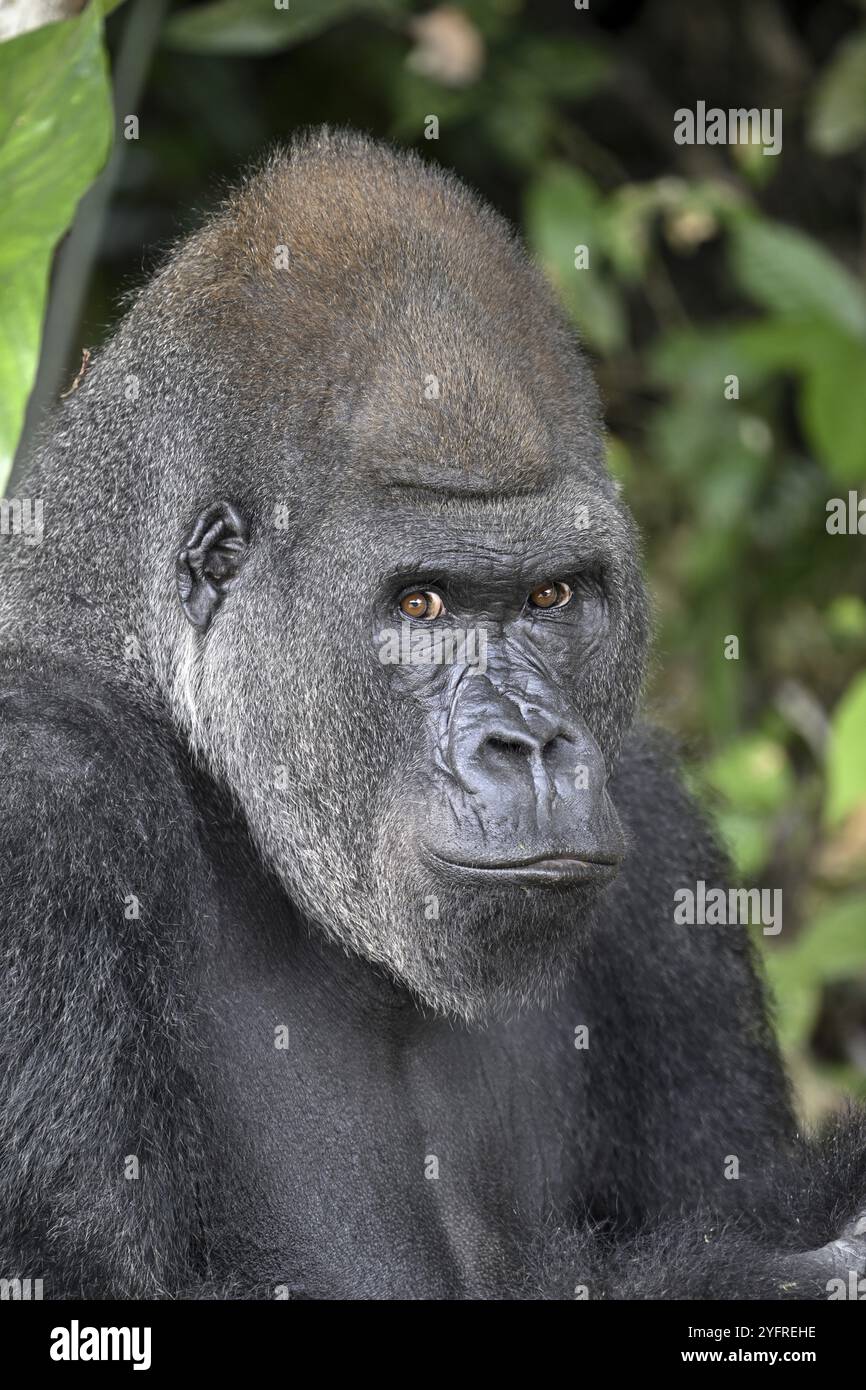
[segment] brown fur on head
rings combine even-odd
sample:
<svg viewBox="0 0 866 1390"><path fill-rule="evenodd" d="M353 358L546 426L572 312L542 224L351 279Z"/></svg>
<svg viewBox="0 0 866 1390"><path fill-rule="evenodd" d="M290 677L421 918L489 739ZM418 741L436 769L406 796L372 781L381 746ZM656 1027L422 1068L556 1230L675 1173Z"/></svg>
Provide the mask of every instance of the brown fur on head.
<svg viewBox="0 0 866 1390"><path fill-rule="evenodd" d="M598 421L597 395L589 371L573 349L573 336L549 290L504 221L445 170L354 135L323 130L267 160L225 203L217 217L189 242L171 268L193 319L227 324L236 347L235 371L258 387L265 371L275 393L289 394L307 429L333 428L341 435L344 465L379 473L451 469L458 480L491 478L497 488L531 486L553 463L601 465L600 434L585 427ZM425 384L435 379L440 399L425 411ZM570 452L579 433L582 458ZM398 432L393 425L399 411L404 417Z"/></svg>

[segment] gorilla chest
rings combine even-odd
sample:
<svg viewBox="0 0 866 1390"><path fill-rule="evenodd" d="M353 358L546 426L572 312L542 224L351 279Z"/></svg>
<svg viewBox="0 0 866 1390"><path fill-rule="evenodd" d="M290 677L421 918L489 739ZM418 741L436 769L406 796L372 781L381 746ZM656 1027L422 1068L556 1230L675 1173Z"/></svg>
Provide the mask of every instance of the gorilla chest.
<svg viewBox="0 0 866 1390"><path fill-rule="evenodd" d="M218 1090L214 1204L207 1220L213 1261L246 1282L287 1285L311 1297L400 1298L489 1296L517 1283L531 1233L551 1209L565 1207L588 1179L572 1136L584 1104L575 1067L543 1018L472 1034L450 1023L366 1010L331 993L327 1000L273 979L234 987L211 1000L209 1057L224 1059L209 1075Z"/></svg>

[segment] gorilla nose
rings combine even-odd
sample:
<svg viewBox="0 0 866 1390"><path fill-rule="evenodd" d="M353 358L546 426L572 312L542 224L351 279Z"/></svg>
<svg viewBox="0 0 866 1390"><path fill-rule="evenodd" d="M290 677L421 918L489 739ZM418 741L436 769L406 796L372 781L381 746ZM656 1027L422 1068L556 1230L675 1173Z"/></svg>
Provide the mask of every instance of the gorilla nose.
<svg viewBox="0 0 866 1390"><path fill-rule="evenodd" d="M514 779L530 778L537 791L541 791L546 781L558 780L574 762L574 746L567 737L555 729L539 734L522 727L501 729L495 728L484 734L470 759L475 769L487 778L500 782L503 788Z"/></svg>
<svg viewBox="0 0 866 1390"><path fill-rule="evenodd" d="M503 691L487 677L477 677L462 684L447 726L439 764L444 776L428 810L424 832L434 853L446 861L492 867L521 860L566 856L609 864L621 857L622 831L606 789L607 775L603 754L583 722L556 698L557 692L535 689Z"/></svg>
<svg viewBox="0 0 866 1390"><path fill-rule="evenodd" d="M587 729L564 711L500 698L488 689L485 700L463 706L452 721L445 760L449 778L429 809L424 832L433 853L447 862L487 873L519 873L530 883L562 878L567 873L574 877L578 863L582 874L609 874L622 853L622 830L606 789L607 777L603 754Z"/></svg>
<svg viewBox="0 0 866 1390"><path fill-rule="evenodd" d="M523 701L517 692L504 693L487 678L478 678L462 685L448 728L444 762L460 787L470 795L482 792L504 804L517 797L548 800L552 792L563 790L566 779L570 790L582 740L580 727L569 728L563 711L543 707L540 701Z"/></svg>
<svg viewBox="0 0 866 1390"><path fill-rule="evenodd" d="M579 750L584 743L577 729L573 731L554 717L533 710L529 716L517 711L509 712L507 717L479 718L471 721L451 744L451 771L466 792L482 794L482 798L507 812L510 804L533 802L541 814L557 798L573 795L578 764L586 761Z"/></svg>

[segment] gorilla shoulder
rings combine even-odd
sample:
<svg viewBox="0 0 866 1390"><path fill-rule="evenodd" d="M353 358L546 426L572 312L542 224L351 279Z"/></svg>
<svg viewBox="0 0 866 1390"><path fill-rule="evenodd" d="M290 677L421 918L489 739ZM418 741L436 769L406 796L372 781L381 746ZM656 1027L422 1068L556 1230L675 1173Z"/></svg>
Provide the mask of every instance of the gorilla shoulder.
<svg viewBox="0 0 866 1390"><path fill-rule="evenodd" d="M0 663L0 829L10 876L3 888L7 926L15 921L17 895L24 919L30 916L37 898L50 918L111 905L111 919L123 921L124 900L148 887L167 903L180 887L178 865L189 866L179 847L189 838L193 822L187 794L168 740L163 740L158 724L141 716L121 694L84 676L77 667L31 657L25 665L14 657Z"/></svg>

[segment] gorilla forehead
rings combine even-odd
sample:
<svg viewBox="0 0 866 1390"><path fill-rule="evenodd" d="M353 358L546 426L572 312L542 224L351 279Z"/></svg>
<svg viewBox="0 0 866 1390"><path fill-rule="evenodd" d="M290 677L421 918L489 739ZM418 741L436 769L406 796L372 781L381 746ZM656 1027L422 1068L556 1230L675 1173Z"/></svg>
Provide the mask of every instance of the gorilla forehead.
<svg viewBox="0 0 866 1390"><path fill-rule="evenodd" d="M498 334L494 325L482 325L460 308L442 325L443 310L430 314L426 341L417 351L397 322L383 334L382 349L364 377L363 389L334 424L338 437L338 455L346 471L373 483L481 496L534 492L548 487L567 471L588 463L595 473L599 431L573 419L572 407L538 389L531 367L506 339L508 324Z"/></svg>
<svg viewBox="0 0 866 1390"><path fill-rule="evenodd" d="M558 304L501 219L443 171L354 136L319 132L277 154L226 201L217 217L181 248L164 273L174 310L202 340L204 330L218 352L230 352L232 387L259 411L265 393L274 429L279 420L306 454L327 438L329 466L380 481L387 477L460 492L535 489L564 468L585 465L595 474L602 469L597 392Z"/></svg>

